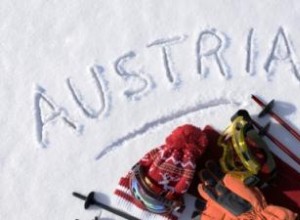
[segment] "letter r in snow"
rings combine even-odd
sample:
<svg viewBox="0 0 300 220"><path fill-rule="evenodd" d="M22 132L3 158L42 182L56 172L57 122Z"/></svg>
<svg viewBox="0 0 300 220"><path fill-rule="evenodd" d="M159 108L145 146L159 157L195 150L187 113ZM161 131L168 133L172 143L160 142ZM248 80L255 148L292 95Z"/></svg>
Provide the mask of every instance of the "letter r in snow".
<svg viewBox="0 0 300 220"><path fill-rule="evenodd" d="M196 47L197 65L197 70L200 75L203 75L203 58L212 56L215 60L219 69L221 74L225 77L229 76L228 75L225 70L225 64L223 60L222 62L221 55L221 49L223 41L222 41L221 37L217 35L214 31L206 30L202 32L201 32L198 39Z"/></svg>

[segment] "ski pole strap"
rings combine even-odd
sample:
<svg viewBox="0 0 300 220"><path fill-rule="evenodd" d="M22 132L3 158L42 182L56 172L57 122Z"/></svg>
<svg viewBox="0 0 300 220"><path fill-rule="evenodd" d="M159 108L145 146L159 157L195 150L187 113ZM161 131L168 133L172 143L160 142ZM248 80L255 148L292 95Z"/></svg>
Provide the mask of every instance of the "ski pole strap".
<svg viewBox="0 0 300 220"><path fill-rule="evenodd" d="M276 172L276 168L273 156L267 145L254 127L255 124L246 110L240 109L231 119L232 123L226 129L220 137L217 144L223 148L223 154L220 160L220 164L224 173L230 173L243 181L246 185L262 185L272 179Z"/></svg>

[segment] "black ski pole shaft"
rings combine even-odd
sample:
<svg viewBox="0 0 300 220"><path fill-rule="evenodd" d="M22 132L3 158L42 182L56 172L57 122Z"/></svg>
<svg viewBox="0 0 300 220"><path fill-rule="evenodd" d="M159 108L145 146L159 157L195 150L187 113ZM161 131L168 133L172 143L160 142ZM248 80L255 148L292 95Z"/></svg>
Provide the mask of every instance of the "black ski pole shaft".
<svg viewBox="0 0 300 220"><path fill-rule="evenodd" d="M75 197L85 201L84 208L85 206L85 209L89 208L90 205L94 205L99 207L110 212L115 214L128 220L142 220L127 213L113 207L107 205L96 200L94 194L94 192L89 193L89 195L87 196L85 196L76 192L73 192L72 195L75 196Z"/></svg>
<svg viewBox="0 0 300 220"><path fill-rule="evenodd" d="M265 113L267 113L272 117L281 125L289 132L299 141L300 141L300 134L285 121L277 114L270 109ZM260 99L257 96L253 95L252 94L252 99L259 105L263 108L266 108L267 105Z"/></svg>
<svg viewBox="0 0 300 220"><path fill-rule="evenodd" d="M269 131L264 131L264 135L267 137L277 146L290 157L299 165L300 165L300 158L298 157L292 152L281 142L275 137L268 132ZM259 130L262 130L263 128L259 123L254 120L252 120L252 124Z"/></svg>

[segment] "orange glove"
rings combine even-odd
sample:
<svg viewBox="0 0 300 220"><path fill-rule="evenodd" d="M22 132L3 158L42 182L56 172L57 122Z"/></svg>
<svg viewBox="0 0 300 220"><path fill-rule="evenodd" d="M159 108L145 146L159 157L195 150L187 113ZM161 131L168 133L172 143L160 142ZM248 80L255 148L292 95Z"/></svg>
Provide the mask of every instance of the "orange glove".
<svg viewBox="0 0 300 220"><path fill-rule="evenodd" d="M200 194L207 202L205 210L201 214L201 220L213 220L211 219L220 220L295 220L298 215L285 208L277 206L269 205L267 204L263 195L257 187L248 187L239 179L227 173L224 178L220 181L220 175L216 175L210 169L205 169L200 172L200 177L204 183L198 184L198 190Z"/></svg>

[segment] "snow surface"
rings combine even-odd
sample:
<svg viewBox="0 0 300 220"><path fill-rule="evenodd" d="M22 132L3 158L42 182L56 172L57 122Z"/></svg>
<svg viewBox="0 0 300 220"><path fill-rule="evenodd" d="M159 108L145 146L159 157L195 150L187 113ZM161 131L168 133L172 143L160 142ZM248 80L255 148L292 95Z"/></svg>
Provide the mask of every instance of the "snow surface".
<svg viewBox="0 0 300 220"><path fill-rule="evenodd" d="M164 138L177 126L188 122L203 128L207 123L221 131L229 124L231 115L240 108L246 108L255 117L261 109L249 98L253 93L267 101L276 99L275 110L299 131L300 54L299 1L262 0L242 1L233 0L185 1L82 0L29 0L25 1L1 0L0 5L0 99L1 103L0 120L0 219L7 220L75 219L90 220L100 213L98 209L87 211L82 208L82 202L71 196L71 192L76 191L86 194L93 190L104 195L101 199L107 204L111 204L113 192L120 177L126 173L134 163L148 151L164 142ZM300 156L299 143L272 120L271 132L286 144L296 155ZM300 172L300 167L274 145L270 144L272 151ZM119 219L107 212L102 212L102 219ZM267 117L259 120L263 124L271 119Z"/></svg>

